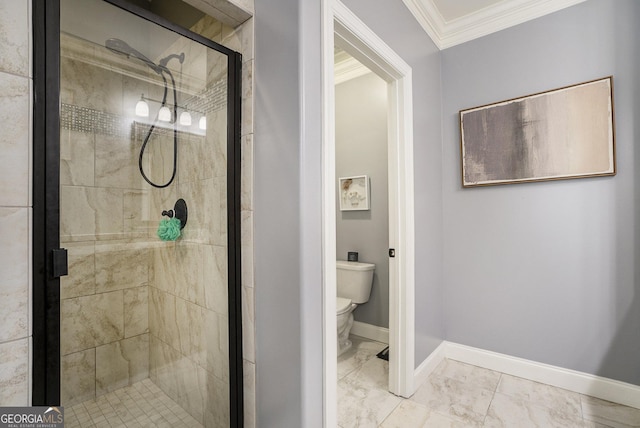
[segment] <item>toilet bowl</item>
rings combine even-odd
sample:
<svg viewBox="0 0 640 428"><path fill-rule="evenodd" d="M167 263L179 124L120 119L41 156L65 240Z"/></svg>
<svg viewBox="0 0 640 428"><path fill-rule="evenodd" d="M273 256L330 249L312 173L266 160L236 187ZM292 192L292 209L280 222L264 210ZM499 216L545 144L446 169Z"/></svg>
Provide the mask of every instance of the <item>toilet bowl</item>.
<svg viewBox="0 0 640 428"><path fill-rule="evenodd" d="M337 271L337 293L336 304L337 326L337 346L338 356L347 351L353 345L349 338L349 334L354 322L353 312L359 304L366 303L369 299L373 280L373 276L375 265L370 263L342 261L338 260L336 263Z"/></svg>
<svg viewBox="0 0 640 428"><path fill-rule="evenodd" d="M336 297L337 321L338 349L338 355L340 355L348 350L352 345L352 343L349 339L349 334L354 322L353 310L358 306L349 299L340 297Z"/></svg>

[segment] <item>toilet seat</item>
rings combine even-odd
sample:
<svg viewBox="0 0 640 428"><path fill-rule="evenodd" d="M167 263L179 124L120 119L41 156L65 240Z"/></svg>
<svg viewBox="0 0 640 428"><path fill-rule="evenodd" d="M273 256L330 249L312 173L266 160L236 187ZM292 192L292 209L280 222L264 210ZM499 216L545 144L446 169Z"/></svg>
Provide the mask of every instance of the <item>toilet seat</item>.
<svg viewBox="0 0 640 428"><path fill-rule="evenodd" d="M351 306L352 302L352 300L347 298L337 297L336 298L336 307L337 315L339 315L348 312Z"/></svg>

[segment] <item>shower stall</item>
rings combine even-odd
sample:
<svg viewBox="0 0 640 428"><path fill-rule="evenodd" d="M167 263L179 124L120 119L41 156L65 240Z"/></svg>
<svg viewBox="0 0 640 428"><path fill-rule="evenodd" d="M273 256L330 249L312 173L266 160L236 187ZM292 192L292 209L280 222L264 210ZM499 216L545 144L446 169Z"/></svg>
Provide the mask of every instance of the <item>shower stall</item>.
<svg viewBox="0 0 640 428"><path fill-rule="evenodd" d="M240 287L240 55L202 35L218 24L205 14L188 30L123 0L34 0L34 96L33 333L33 405L62 405L80 426L97 411L108 419L105 402L119 419L106 421L126 426L147 423L160 425L221 427L242 426L242 355Z"/></svg>

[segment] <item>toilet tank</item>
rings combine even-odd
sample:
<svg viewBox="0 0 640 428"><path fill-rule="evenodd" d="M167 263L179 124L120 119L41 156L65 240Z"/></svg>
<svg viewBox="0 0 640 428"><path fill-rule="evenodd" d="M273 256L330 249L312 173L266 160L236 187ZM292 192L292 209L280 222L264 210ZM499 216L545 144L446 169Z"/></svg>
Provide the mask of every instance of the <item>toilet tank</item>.
<svg viewBox="0 0 640 428"><path fill-rule="evenodd" d="M354 304L366 303L369 299L372 286L375 264L358 262L343 261L339 260L336 262L337 272L337 296L351 299Z"/></svg>

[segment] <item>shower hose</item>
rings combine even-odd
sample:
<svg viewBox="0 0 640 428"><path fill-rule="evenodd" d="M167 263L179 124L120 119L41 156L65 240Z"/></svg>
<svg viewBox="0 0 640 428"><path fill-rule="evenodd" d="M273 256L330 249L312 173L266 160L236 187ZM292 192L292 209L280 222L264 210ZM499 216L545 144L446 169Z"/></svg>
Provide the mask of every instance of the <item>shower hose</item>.
<svg viewBox="0 0 640 428"><path fill-rule="evenodd" d="M159 113L156 117L153 123L147 132L140 150L139 159L139 169L142 176L147 183L156 188L164 188L170 185L175 178L177 170L177 94L175 80L170 70L164 65L160 63L159 68L161 72L159 73L163 80L164 84L164 89L161 107L165 107L166 105L168 90L168 83L164 73L168 74L171 80L173 95L173 117L174 121L173 128L173 165L172 174L169 180L163 184L155 184L146 174L143 167L143 156L147 145L158 122Z"/></svg>

